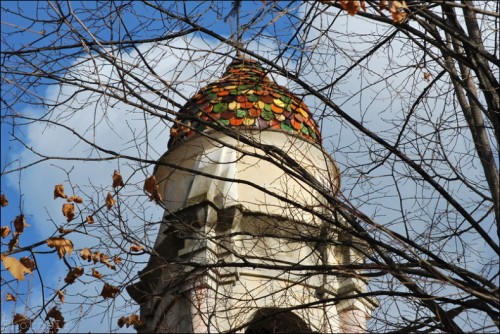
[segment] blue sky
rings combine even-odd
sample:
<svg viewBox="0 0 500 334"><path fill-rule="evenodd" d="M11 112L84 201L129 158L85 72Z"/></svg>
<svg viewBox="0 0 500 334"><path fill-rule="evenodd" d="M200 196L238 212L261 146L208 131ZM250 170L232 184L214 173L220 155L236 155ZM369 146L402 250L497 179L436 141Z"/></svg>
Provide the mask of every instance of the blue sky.
<svg viewBox="0 0 500 334"><path fill-rule="evenodd" d="M48 28L42 23L24 19L18 15L12 15L10 11L16 12L20 7L24 16L31 17L38 14L42 21L47 14L37 8L37 2L24 1L22 4L15 1L4 1L2 5L2 35L12 48L33 47L51 45L52 36L43 34ZM23 165L18 154L23 148L21 144L13 139L11 121L8 117L1 125L1 163L3 170L11 170ZM18 182L7 182L2 174L2 193L6 194L9 200L9 206L1 210L2 222L9 222L23 210L26 205L21 193L25 192L29 185L23 183L22 176ZM200 17L200 24L204 24L209 28L223 35L227 35L234 31L236 20L234 16L216 16L210 12ZM244 1L241 11L240 23L244 24L248 21L249 17L245 11L254 10L256 5L262 7L261 1L251 2ZM19 102L11 106L12 110L3 110L1 114L31 111L34 107L23 102ZM30 87L32 93L46 97L49 80L43 79L41 85ZM207 5L194 2L188 2L184 4L189 11L205 12ZM124 18L130 31L135 31L134 27L139 24L135 16L130 14ZM224 1L216 4L222 13L229 14L231 7L231 1ZM279 30L267 31L268 34L279 32L283 40L291 40L290 30ZM3 90L4 98L9 101L13 100L11 95L18 92L9 89L9 91ZM15 134L22 142L27 134L16 130ZM103 5L92 2L86 2L84 7ZM78 12L80 4L74 2L73 9ZM136 31L136 38L147 38L148 36L142 36ZM160 28L160 20L152 23ZM71 57L67 59L67 63L71 63L75 58ZM270 18L262 17L265 24ZM17 33L9 38L11 32ZM106 31L101 38L105 38ZM297 23L292 21L291 25ZM266 31L262 30L265 36ZM142 8L146 14L146 10Z"/></svg>

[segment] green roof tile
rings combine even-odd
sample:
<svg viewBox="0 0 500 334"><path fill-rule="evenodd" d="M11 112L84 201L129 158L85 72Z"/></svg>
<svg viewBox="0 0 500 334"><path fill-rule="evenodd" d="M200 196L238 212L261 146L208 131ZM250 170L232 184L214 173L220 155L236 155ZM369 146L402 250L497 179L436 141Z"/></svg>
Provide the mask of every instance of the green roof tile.
<svg viewBox="0 0 500 334"><path fill-rule="evenodd" d="M295 134L313 142L321 144L320 132L307 107L300 98L294 95L284 87L278 85L267 77L264 70L257 61L237 58L229 65L221 79L209 84L192 97L185 105L171 130L169 148L175 147L198 132L210 129L209 123L235 128L273 129ZM196 119L200 119L199 123Z"/></svg>

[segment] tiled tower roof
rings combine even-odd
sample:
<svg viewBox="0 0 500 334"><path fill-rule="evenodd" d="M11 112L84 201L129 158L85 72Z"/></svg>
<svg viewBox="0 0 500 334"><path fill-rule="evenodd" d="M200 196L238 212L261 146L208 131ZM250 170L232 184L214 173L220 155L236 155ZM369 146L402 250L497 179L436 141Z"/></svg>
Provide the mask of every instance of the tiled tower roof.
<svg viewBox="0 0 500 334"><path fill-rule="evenodd" d="M228 66L222 78L210 84L203 88L187 102L171 129L169 149L174 147L200 132L210 128L207 124L213 123L234 128L242 128L271 129L296 134L310 141L320 144L321 140L320 133L317 125L312 118L309 109L300 99L284 87L280 86L266 76L264 70L258 62L252 60L237 58Z"/></svg>

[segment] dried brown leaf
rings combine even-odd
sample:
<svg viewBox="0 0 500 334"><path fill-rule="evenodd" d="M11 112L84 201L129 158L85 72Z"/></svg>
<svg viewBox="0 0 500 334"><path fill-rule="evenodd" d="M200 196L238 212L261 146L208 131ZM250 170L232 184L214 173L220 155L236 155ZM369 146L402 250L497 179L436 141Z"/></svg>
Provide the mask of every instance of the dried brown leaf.
<svg viewBox="0 0 500 334"><path fill-rule="evenodd" d="M144 185L144 191L150 194L153 193L155 188L157 187L155 175L153 175L151 176L145 180Z"/></svg>
<svg viewBox="0 0 500 334"><path fill-rule="evenodd" d="M391 12L392 16L392 20L396 23L398 24L404 22L406 20L407 14L404 12Z"/></svg>
<svg viewBox="0 0 500 334"><path fill-rule="evenodd" d="M380 10L382 10L386 9L388 5L388 1L386 0L380 0L379 5Z"/></svg>
<svg viewBox="0 0 500 334"><path fill-rule="evenodd" d="M13 302L17 301L17 298L8 292L6 294L6 301L15 301Z"/></svg>
<svg viewBox="0 0 500 334"><path fill-rule="evenodd" d="M8 246L9 252L13 252L11 251L18 245L19 241L19 234L15 232L12 238L8 243Z"/></svg>
<svg viewBox="0 0 500 334"><path fill-rule="evenodd" d="M63 304L64 302L64 293L60 290L59 290L56 292L59 299Z"/></svg>
<svg viewBox="0 0 500 334"><path fill-rule="evenodd" d="M46 321L50 319L51 318L55 320L51 321L53 328L54 326L57 333L57 329L62 328L63 328L65 324L65 322L64 318L59 310L55 307L53 307L53 308L49 310L45 319Z"/></svg>
<svg viewBox="0 0 500 334"><path fill-rule="evenodd" d="M104 254L100 254L100 262L104 264L109 268L113 270L116 270L116 267L109 262L109 260L108 256Z"/></svg>
<svg viewBox="0 0 500 334"><path fill-rule="evenodd" d="M63 258L66 253L70 256L73 250L73 244L71 240L62 238L63 237L54 237L46 240L48 246L52 248L56 248L58 254L60 258Z"/></svg>
<svg viewBox="0 0 500 334"><path fill-rule="evenodd" d="M5 238L9 235L10 231L10 228L8 226L4 226L0 228L1 233L1 237L4 238Z"/></svg>
<svg viewBox="0 0 500 334"><path fill-rule="evenodd" d="M0 197L0 205L1 207L5 207L7 206L9 201L8 200L5 194L1 194Z"/></svg>
<svg viewBox="0 0 500 334"><path fill-rule="evenodd" d="M153 192L152 200L156 201L154 202L158 204L159 204L163 202L163 200L162 196L159 192L158 187L154 193Z"/></svg>
<svg viewBox="0 0 500 334"><path fill-rule="evenodd" d="M122 264L122 260L119 256L115 255L113 258L113 262L117 265L118 265Z"/></svg>
<svg viewBox="0 0 500 334"><path fill-rule="evenodd" d="M162 198L161 194L159 193L158 184L157 186L155 175L152 175L152 176L146 179L143 188L146 193L149 196L150 200L154 200L157 203L161 203L163 199Z"/></svg>
<svg viewBox="0 0 500 334"><path fill-rule="evenodd" d="M62 207L62 211L63 215L67 218L67 222L69 222L74 219L75 215L74 211L75 207L73 203L64 203Z"/></svg>
<svg viewBox="0 0 500 334"><path fill-rule="evenodd" d="M102 274L99 272L94 268L92 268L92 276L97 278L100 279L102 278Z"/></svg>
<svg viewBox="0 0 500 334"><path fill-rule="evenodd" d="M113 181L112 186L114 188L121 187L125 186L124 185L123 179L119 171L115 170L113 175L112 177Z"/></svg>
<svg viewBox="0 0 500 334"><path fill-rule="evenodd" d="M340 0L340 4L343 9L347 11L349 15L353 16L357 14L361 7L361 5L359 1L355 0Z"/></svg>
<svg viewBox="0 0 500 334"><path fill-rule="evenodd" d="M393 0L392 3L391 8L390 6L389 10L391 13L393 22L397 23L401 23L406 20L407 16L407 14L404 10L408 8L405 2L406 1L399 1Z"/></svg>
<svg viewBox="0 0 500 334"><path fill-rule="evenodd" d="M120 328L121 328L126 324L128 323L128 317L123 316L119 318L117 323Z"/></svg>
<svg viewBox="0 0 500 334"><path fill-rule="evenodd" d="M92 261L92 253L90 249L89 248L85 248L80 251L80 256L82 259L87 261L90 262Z"/></svg>
<svg viewBox="0 0 500 334"><path fill-rule="evenodd" d="M30 328L31 326L32 320L23 315L19 314L15 314L13 318L13 324L18 325L19 329L19 332L22 334L26 333Z"/></svg>
<svg viewBox="0 0 500 334"><path fill-rule="evenodd" d="M102 291L100 295L105 299L110 298L114 298L120 293L120 289L117 287L110 285L107 283L105 283L103 287Z"/></svg>
<svg viewBox="0 0 500 334"><path fill-rule="evenodd" d="M75 231L72 229L65 229L62 227L61 226L58 230L59 233L63 234L67 234Z"/></svg>
<svg viewBox="0 0 500 334"><path fill-rule="evenodd" d="M75 195L72 196L67 199L67 202L74 202L79 204L83 203L83 199L81 197L77 196L73 196Z"/></svg>
<svg viewBox="0 0 500 334"><path fill-rule="evenodd" d="M20 262L27 268L31 270L34 270L36 267L35 263L32 259L27 256L20 258Z"/></svg>
<svg viewBox="0 0 500 334"><path fill-rule="evenodd" d="M21 214L15 218L13 222L15 228L15 232L19 234L23 233L25 227L29 226L26 222L24 214Z"/></svg>
<svg viewBox="0 0 500 334"><path fill-rule="evenodd" d="M2 254L1 259L1 260L5 268L18 280L24 280L24 274L26 273L30 274L32 273L30 269L25 267L20 261L13 257L9 257Z"/></svg>
<svg viewBox="0 0 500 334"><path fill-rule="evenodd" d="M112 208L112 207L116 202L113 197L111 193L108 192L107 196L106 197L106 205L108 209L108 210Z"/></svg>
<svg viewBox="0 0 500 334"><path fill-rule="evenodd" d="M67 284L73 284L77 278L81 277L83 275L84 271L84 269L80 267L75 267L77 268L72 268L68 273L64 280Z"/></svg>
<svg viewBox="0 0 500 334"><path fill-rule="evenodd" d="M92 259L94 264L95 264L100 261L100 254L101 256L100 252L95 252L94 254L93 252Z"/></svg>
<svg viewBox="0 0 500 334"><path fill-rule="evenodd" d="M56 184L54 191L54 199L59 198L67 198L67 195L65 195L64 190L64 186L61 184L57 185Z"/></svg>
<svg viewBox="0 0 500 334"><path fill-rule="evenodd" d="M423 76L424 77L424 81L425 79L428 83L430 81L431 75L429 72L425 72Z"/></svg>
<svg viewBox="0 0 500 334"><path fill-rule="evenodd" d="M138 315L134 314L127 316L122 316L118 321L118 325L121 329L125 324L127 328L130 326L134 325L135 326L142 326L143 324Z"/></svg>
<svg viewBox="0 0 500 334"><path fill-rule="evenodd" d="M137 245L133 245L130 247L130 251L137 252L141 251L143 247L140 245L135 244Z"/></svg>
<svg viewBox="0 0 500 334"><path fill-rule="evenodd" d="M129 323L130 325L134 325L141 326L143 324L138 315L134 314L133 314L129 316Z"/></svg>
<svg viewBox="0 0 500 334"><path fill-rule="evenodd" d="M93 224L95 222L93 217L91 216L87 216L86 221L88 224Z"/></svg>

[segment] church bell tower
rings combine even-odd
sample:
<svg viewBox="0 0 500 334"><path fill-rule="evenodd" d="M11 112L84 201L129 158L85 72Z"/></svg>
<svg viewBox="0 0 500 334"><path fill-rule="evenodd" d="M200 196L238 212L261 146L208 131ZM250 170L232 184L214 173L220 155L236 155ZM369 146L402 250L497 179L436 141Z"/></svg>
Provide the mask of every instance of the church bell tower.
<svg viewBox="0 0 500 334"><path fill-rule="evenodd" d="M377 304L373 299L355 297L365 291L367 282L355 275L336 275L312 269L330 265L359 263L364 260L359 247L353 248L351 238L321 219L322 214L332 216L332 209L324 198L299 171L298 166L329 189L331 195L336 195L340 186L340 173L334 160L322 150L320 131L305 103L286 88L278 85L266 75L266 70L256 61L236 56L220 79L205 86L187 102L171 130L168 150L160 160L155 172L165 211L155 246L155 251L146 267L140 274L140 281L128 288L129 293L140 305L140 317L144 324L139 333L217 333L226 332L249 333L344 333L364 332L367 319ZM336 242L321 242L327 238Z"/></svg>

